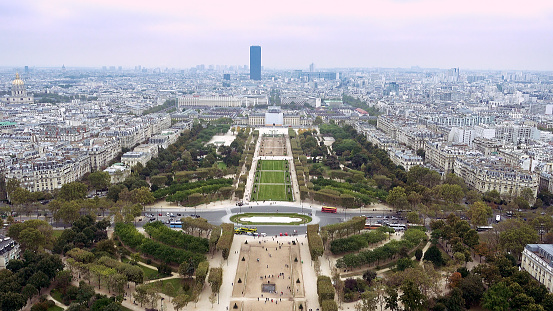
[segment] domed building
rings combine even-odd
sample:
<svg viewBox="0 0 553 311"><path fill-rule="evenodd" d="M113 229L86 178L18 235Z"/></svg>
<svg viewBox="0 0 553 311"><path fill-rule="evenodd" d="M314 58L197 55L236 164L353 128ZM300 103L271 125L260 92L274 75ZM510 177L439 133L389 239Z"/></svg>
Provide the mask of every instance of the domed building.
<svg viewBox="0 0 553 311"><path fill-rule="evenodd" d="M5 98L6 104L30 104L34 103L34 95L28 95L26 90L24 81L20 77L18 73L16 73L16 78L12 81L11 96Z"/></svg>

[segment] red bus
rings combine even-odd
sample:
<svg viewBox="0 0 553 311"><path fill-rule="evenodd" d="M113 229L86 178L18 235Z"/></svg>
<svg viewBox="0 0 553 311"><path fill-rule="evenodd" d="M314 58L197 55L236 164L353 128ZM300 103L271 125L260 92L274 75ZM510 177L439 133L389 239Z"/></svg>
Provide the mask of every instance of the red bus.
<svg viewBox="0 0 553 311"><path fill-rule="evenodd" d="M365 224L364 229L373 230L375 230L381 227L383 225L379 224Z"/></svg>
<svg viewBox="0 0 553 311"><path fill-rule="evenodd" d="M323 206L321 211L323 212L332 213L337 213L337 208L333 207L331 207Z"/></svg>

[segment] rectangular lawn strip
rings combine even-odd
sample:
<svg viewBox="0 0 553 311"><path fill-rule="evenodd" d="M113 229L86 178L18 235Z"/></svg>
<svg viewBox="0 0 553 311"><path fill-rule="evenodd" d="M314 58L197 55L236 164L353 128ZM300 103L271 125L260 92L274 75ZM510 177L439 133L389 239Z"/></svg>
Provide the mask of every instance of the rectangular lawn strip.
<svg viewBox="0 0 553 311"><path fill-rule="evenodd" d="M284 184L280 185L268 185L260 184L258 189L259 189L257 201L270 200L276 200L285 201L287 200L287 196L285 192L286 187Z"/></svg>
<svg viewBox="0 0 553 311"><path fill-rule="evenodd" d="M273 183L283 184L285 183L284 176L284 172L265 171L261 171L260 174L261 178L260 179L260 183L268 183L275 184Z"/></svg>
<svg viewBox="0 0 553 311"><path fill-rule="evenodd" d="M285 169L285 162L287 161L281 160L260 160L261 164L261 170L280 170L284 171Z"/></svg>
<svg viewBox="0 0 553 311"><path fill-rule="evenodd" d="M53 306L49 308L48 307L47 311L63 311L64 309L62 307L58 306Z"/></svg>

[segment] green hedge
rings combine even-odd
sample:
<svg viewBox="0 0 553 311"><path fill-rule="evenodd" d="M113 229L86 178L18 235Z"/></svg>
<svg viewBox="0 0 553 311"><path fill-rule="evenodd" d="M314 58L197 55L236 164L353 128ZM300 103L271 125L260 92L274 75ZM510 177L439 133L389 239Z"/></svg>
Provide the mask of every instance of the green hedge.
<svg viewBox="0 0 553 311"><path fill-rule="evenodd" d="M326 300L330 300L334 301L335 294L335 290L333 285L332 284L330 277L322 275L317 277L317 292L319 300L319 304L320 303Z"/></svg>
<svg viewBox="0 0 553 311"><path fill-rule="evenodd" d="M391 259L401 251L401 249L405 248L409 250L414 248L427 239L426 235L422 230L409 228L405 233L401 241L393 240L384 245L374 249L360 252L356 254L348 254L337 260L336 265L337 268L353 268L362 266L367 264L371 264L383 260Z"/></svg>
<svg viewBox="0 0 553 311"><path fill-rule="evenodd" d="M221 250L222 251L222 255L225 260L228 259L228 258L233 240L234 236L234 228L233 224L224 223L222 224L221 225L222 233L217 244L217 250Z"/></svg>
<svg viewBox="0 0 553 311"><path fill-rule="evenodd" d="M318 260L318 258L322 255L324 250L323 246L323 242L321 237L319 234L319 227L318 223L313 225L307 225L307 235L309 248L311 256L313 260Z"/></svg>
<svg viewBox="0 0 553 311"><path fill-rule="evenodd" d="M338 307L336 302L333 300L323 300L321 304L321 311L338 311Z"/></svg>
<svg viewBox="0 0 553 311"><path fill-rule="evenodd" d="M367 247L371 244L377 243L386 239L388 236L386 228L380 228L377 230L365 233L359 235L355 235L345 238L333 240L330 245L330 249L333 254L339 254L356 251Z"/></svg>
<svg viewBox="0 0 553 311"><path fill-rule="evenodd" d="M145 230L153 239L168 245L187 250L197 253L207 253L209 250L209 243L207 239L186 234L182 231L176 231L169 228L165 225L159 221L155 221L157 222L147 223L144 227Z"/></svg>
<svg viewBox="0 0 553 311"><path fill-rule="evenodd" d="M179 264L185 262L192 261L195 267L202 261L207 260L204 255L181 249L175 248L153 240L145 238L142 234L138 232L132 224L120 223L116 223L115 228L115 233L121 240L125 244L130 247L141 251L143 254L151 256L155 259L164 262Z"/></svg>

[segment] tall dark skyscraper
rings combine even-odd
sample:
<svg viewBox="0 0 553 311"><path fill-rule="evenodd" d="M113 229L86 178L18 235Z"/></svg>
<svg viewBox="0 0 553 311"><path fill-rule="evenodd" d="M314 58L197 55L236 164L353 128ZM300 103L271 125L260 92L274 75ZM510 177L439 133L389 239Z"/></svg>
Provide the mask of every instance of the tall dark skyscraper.
<svg viewBox="0 0 553 311"><path fill-rule="evenodd" d="M261 80L261 47L259 46L250 46L250 79L253 80Z"/></svg>

